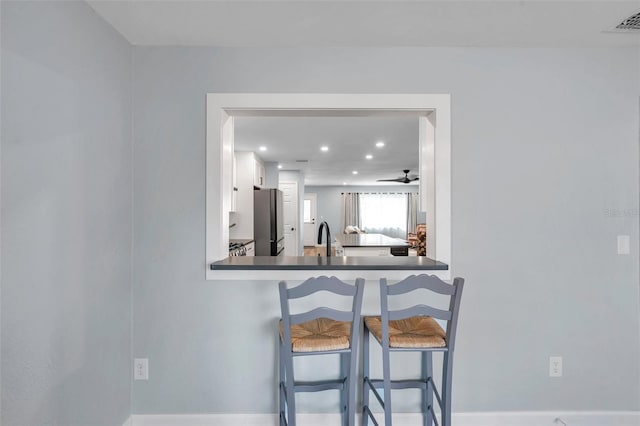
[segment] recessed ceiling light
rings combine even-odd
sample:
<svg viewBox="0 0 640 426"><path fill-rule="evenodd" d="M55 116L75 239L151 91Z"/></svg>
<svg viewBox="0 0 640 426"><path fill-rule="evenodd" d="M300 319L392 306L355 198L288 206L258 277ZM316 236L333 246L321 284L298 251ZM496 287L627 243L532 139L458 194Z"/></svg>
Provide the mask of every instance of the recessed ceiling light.
<svg viewBox="0 0 640 426"><path fill-rule="evenodd" d="M370 154L368 154L364 157L368 160L369 160L373 158L374 157Z"/></svg>
<svg viewBox="0 0 640 426"><path fill-rule="evenodd" d="M284 167L280 164L278 164L277 168L280 169L282 169Z"/></svg>
<svg viewBox="0 0 640 426"><path fill-rule="evenodd" d="M322 146L321 149L321 151L326 152L330 149L329 148L328 146Z"/></svg>
<svg viewBox="0 0 640 426"><path fill-rule="evenodd" d="M264 146L260 146L259 149L261 151L266 151L267 149L268 148Z"/></svg>
<svg viewBox="0 0 640 426"><path fill-rule="evenodd" d="M380 148L385 146L385 143L383 141L379 141L376 143L376 147Z"/></svg>
<svg viewBox="0 0 640 426"><path fill-rule="evenodd" d="M356 170L352 171L353 176L354 175L357 175L358 173L358 171L354 171Z"/></svg>
<svg viewBox="0 0 640 426"><path fill-rule="evenodd" d="M347 183L345 182L343 182L343 185L347 185Z"/></svg>

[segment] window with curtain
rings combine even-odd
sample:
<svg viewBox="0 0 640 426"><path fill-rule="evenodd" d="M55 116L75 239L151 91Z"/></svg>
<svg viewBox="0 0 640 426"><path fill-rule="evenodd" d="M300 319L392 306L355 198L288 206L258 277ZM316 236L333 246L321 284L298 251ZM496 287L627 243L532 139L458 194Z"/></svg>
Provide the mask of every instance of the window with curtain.
<svg viewBox="0 0 640 426"><path fill-rule="evenodd" d="M361 193L359 199L359 211L361 226L367 233L380 233L391 237L407 239L408 214L409 210L408 194L404 193Z"/></svg>

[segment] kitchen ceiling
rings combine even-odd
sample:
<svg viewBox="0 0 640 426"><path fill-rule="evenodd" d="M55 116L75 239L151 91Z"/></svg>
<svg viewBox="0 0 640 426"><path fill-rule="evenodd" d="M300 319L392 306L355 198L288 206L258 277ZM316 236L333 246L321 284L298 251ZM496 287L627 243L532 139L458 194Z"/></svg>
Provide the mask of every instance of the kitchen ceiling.
<svg viewBox="0 0 640 426"><path fill-rule="evenodd" d="M305 185L389 185L398 183L379 183L376 179L389 179L404 176L402 169L410 169L412 173L418 174L418 120L417 116L331 117L247 117L241 116L234 119L235 132L234 141L236 151L255 151L265 162L274 162L282 165L282 170L301 170L305 177ZM376 147L377 142L384 142L384 147ZM329 149L325 151L321 150L323 146ZM367 159L366 155L371 155L372 159ZM267 149L260 152L261 146ZM354 169L359 174L353 175Z"/></svg>
<svg viewBox="0 0 640 426"><path fill-rule="evenodd" d="M640 2L611 0L589 1L574 0L562 1L524 0L478 1L434 0L412 1L331 1L315 0L293 1L236 1L102 0L88 3L134 45L173 45L267 47L340 47L363 46L371 47L402 46L514 46L537 47L590 46L636 46L640 41L638 34L605 32L640 10Z"/></svg>

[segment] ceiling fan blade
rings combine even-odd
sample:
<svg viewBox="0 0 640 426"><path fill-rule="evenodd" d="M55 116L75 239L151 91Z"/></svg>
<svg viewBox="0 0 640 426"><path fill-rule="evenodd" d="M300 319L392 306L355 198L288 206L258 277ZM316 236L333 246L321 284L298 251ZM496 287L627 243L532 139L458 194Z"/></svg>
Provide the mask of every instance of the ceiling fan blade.
<svg viewBox="0 0 640 426"><path fill-rule="evenodd" d="M393 179L379 179L376 181L381 182L397 182L407 184L411 182L419 180L418 176L414 174L409 175L409 169L404 169L405 176Z"/></svg>

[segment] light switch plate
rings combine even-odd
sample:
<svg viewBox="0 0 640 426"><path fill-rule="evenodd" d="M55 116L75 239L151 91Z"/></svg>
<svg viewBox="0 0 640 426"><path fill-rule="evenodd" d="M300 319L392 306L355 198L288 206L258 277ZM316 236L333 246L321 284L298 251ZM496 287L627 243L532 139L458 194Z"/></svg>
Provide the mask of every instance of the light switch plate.
<svg viewBox="0 0 640 426"><path fill-rule="evenodd" d="M617 253L621 255L626 255L630 254L630 236L628 235L618 235L617 238Z"/></svg>

